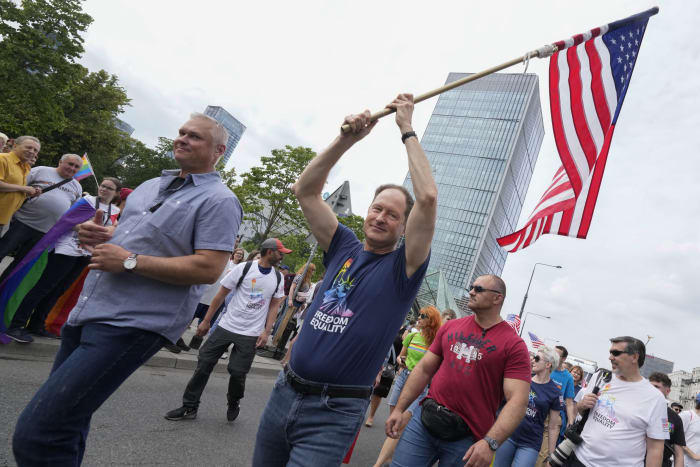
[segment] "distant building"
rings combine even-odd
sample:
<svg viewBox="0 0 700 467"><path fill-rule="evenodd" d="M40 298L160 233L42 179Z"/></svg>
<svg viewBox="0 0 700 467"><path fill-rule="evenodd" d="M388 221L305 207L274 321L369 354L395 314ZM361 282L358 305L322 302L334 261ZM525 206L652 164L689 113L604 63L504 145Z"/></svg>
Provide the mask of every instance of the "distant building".
<svg viewBox="0 0 700 467"><path fill-rule="evenodd" d="M129 136L131 136L135 130L131 125L124 121L118 118L115 118L114 125L115 127L125 133Z"/></svg>
<svg viewBox="0 0 700 467"><path fill-rule="evenodd" d="M515 231L543 138L544 132L537 74L505 74L497 73L482 78L441 94L437 102L421 141L433 171L438 188L438 205L436 227L432 245L430 264L433 270L441 270L462 313L470 313L467 306L469 285L477 277L484 274L501 274L508 253L496 243L496 238ZM446 84L469 75L464 73L449 73ZM403 183L406 188L413 193L410 172Z"/></svg>
<svg viewBox="0 0 700 467"><path fill-rule="evenodd" d="M230 158L233 151L237 145L246 129L244 125L223 108L219 106L207 106L204 112L204 114L213 118L226 128L229 134L228 141L226 145L226 150L221 160L223 164L226 164Z"/></svg>
<svg viewBox="0 0 700 467"><path fill-rule="evenodd" d="M690 409L695 407L695 399L697 394L700 394L700 367L695 367L691 372L682 370L672 372L668 375L672 382L671 392L668 397L670 401L682 403L684 410Z"/></svg>
<svg viewBox="0 0 700 467"><path fill-rule="evenodd" d="M644 364L640 370L642 377L648 378L651 374L656 372L660 372L664 374L669 374L673 372L674 363L672 362L653 355L646 355Z"/></svg>

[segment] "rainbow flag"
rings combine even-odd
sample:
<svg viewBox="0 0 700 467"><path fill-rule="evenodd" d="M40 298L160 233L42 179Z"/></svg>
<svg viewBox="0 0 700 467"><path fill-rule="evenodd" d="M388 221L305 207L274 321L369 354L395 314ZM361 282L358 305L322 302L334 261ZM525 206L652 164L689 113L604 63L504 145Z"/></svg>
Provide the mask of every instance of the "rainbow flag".
<svg viewBox="0 0 700 467"><path fill-rule="evenodd" d="M94 175L94 172L88 159L86 153L82 157L82 165L80 169L74 176L75 180L79 181L92 175Z"/></svg>
<svg viewBox="0 0 700 467"><path fill-rule="evenodd" d="M38 282L42 275L48 259L48 254L54 247L57 240L72 229L76 225L88 220L95 215L96 210L86 199L82 198L72 206L15 267L0 285L0 342L6 343L8 339L3 333L11 323L13 317L24 298Z"/></svg>

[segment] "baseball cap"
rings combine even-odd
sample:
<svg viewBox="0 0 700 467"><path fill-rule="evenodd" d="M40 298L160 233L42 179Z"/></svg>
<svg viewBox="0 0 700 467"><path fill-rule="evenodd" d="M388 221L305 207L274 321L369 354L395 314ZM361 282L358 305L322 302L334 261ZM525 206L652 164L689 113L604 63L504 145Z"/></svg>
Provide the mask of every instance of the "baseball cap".
<svg viewBox="0 0 700 467"><path fill-rule="evenodd" d="M127 188L122 188L120 192L120 200L122 201L126 199L133 191L133 189Z"/></svg>
<svg viewBox="0 0 700 467"><path fill-rule="evenodd" d="M282 264L284 265L282 265L277 269L284 270L289 270L289 266Z"/></svg>
<svg viewBox="0 0 700 467"><path fill-rule="evenodd" d="M288 254L292 252L292 250L286 248L279 239L275 238L267 238L261 245L261 249L274 249L279 251L285 254Z"/></svg>

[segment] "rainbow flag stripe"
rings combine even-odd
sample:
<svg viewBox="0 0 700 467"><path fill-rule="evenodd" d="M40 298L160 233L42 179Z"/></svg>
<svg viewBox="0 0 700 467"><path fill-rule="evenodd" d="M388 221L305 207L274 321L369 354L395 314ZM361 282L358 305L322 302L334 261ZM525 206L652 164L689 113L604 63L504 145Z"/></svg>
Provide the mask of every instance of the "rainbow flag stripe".
<svg viewBox="0 0 700 467"><path fill-rule="evenodd" d="M82 165L80 170L74 175L74 179L78 181L93 175L93 171L86 154L82 155Z"/></svg>

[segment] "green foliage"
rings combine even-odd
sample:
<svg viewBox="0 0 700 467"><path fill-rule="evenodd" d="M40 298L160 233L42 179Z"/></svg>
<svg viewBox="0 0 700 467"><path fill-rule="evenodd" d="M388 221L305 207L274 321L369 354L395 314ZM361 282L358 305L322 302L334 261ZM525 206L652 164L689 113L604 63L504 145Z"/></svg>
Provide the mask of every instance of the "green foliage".
<svg viewBox="0 0 700 467"><path fill-rule="evenodd" d="M349 228L353 231L360 241L364 241L365 235L363 228L364 223L364 219L362 216L354 215L342 217L338 216L338 221Z"/></svg>
<svg viewBox="0 0 700 467"><path fill-rule="evenodd" d="M292 253L286 254L282 263L288 266L294 272L296 272L305 265L312 250L312 246L306 240L307 234L291 234L279 238L285 246L293 251ZM325 269L323 265L323 251L317 247L314 257L312 261L317 268L312 280L318 280Z"/></svg>
<svg viewBox="0 0 700 467"><path fill-rule="evenodd" d="M292 147L288 145L285 149L272 150L271 156L262 156L260 166L254 167L241 175L241 181L240 185L235 185L235 176L224 175L225 179L241 202L245 215L245 219L255 232L253 239L257 245L270 236L276 236L281 237L306 228L306 222L296 199L291 190L291 185L296 181L303 170L316 154L310 148L298 147Z"/></svg>
<svg viewBox="0 0 700 467"><path fill-rule="evenodd" d="M177 169L178 165L168 152L172 151L173 140L163 137L159 137L156 150L149 148L139 141L132 138L122 138L122 144L119 152L124 155L114 166L113 171L126 187L134 188L143 182L152 178L159 177L162 171L168 169Z"/></svg>

